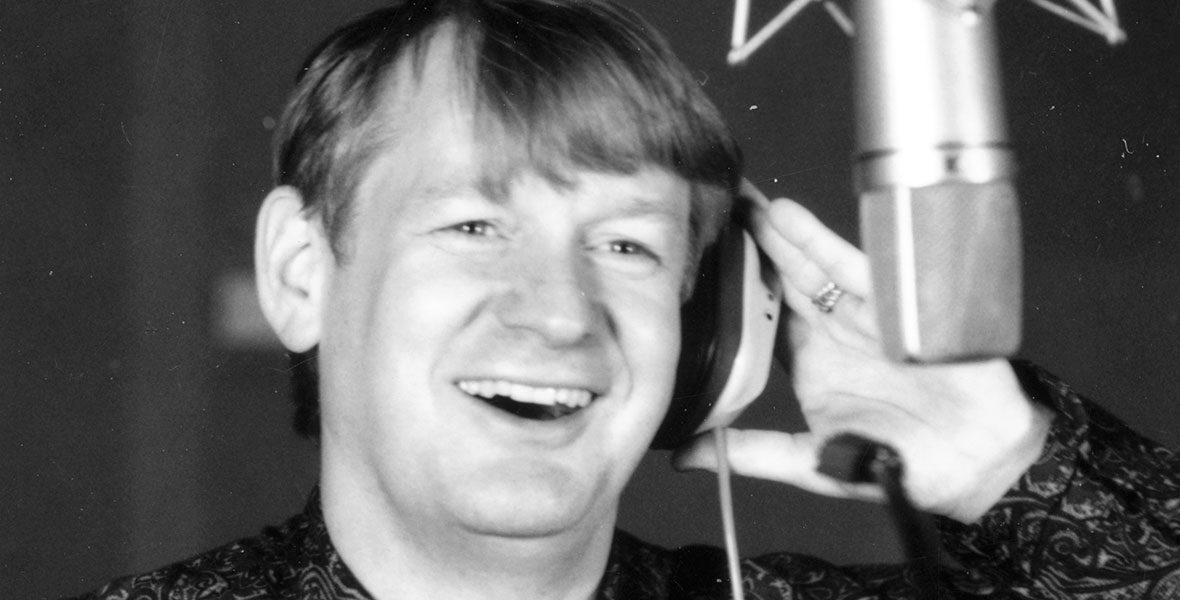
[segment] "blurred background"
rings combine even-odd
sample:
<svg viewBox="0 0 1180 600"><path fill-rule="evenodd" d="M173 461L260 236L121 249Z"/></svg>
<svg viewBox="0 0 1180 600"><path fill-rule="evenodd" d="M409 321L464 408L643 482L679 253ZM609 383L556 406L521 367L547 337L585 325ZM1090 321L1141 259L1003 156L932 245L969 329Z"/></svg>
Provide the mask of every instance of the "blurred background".
<svg viewBox="0 0 1180 600"><path fill-rule="evenodd" d="M43 598L80 592L118 574L146 570L256 531L299 510L316 478L316 448L292 434L284 356L259 321L249 274L254 212L269 187L269 137L303 54L336 25L380 3L372 0L324 3L206 0L4 0L0 8L0 462L0 584L9 598ZM1174 446L1180 443L1180 404L1176 398L1180 341L1180 3L1155 0L1119 0L1129 42L1117 48L1020 0L998 3L1012 138L1020 161L1026 268L1025 356L1047 366L1150 436ZM720 0L648 1L630 3L664 31L735 128L749 159L749 175L767 194L797 197L848 238L856 238L856 204L848 174L852 135L848 40L818 7L805 13L741 69L724 67L731 3ZM787 550L812 553L836 562L890 561L899 557L893 529L879 507L819 498L775 485L742 481L735 492L744 552ZM661 453L646 459L624 502L622 526L662 545L720 541L711 476L671 474ZM746 424L793 429L802 427L777 374L773 391L745 420ZM780 0L755 1L754 24L760 24L782 7Z"/></svg>

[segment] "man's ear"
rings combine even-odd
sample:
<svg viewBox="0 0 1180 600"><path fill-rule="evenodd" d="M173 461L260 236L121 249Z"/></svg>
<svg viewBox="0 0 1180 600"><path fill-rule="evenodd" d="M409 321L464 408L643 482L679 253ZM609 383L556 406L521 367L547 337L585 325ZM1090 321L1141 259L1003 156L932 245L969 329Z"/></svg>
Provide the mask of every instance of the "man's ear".
<svg viewBox="0 0 1180 600"><path fill-rule="evenodd" d="M255 239L255 261L256 281L262 312L286 348L293 352L306 352L320 341L325 284L334 260L331 249L318 216L305 211L302 195L294 187L280 186L271 191L263 203L258 216Z"/></svg>

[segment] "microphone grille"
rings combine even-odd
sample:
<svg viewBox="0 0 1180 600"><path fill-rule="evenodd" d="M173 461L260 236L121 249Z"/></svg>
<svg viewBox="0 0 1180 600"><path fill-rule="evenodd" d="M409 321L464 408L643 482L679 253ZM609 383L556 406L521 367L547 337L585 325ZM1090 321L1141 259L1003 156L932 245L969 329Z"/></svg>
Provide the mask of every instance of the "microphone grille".
<svg viewBox="0 0 1180 600"><path fill-rule="evenodd" d="M916 362L940 362L1011 355L1020 344L1022 259L1018 208L1014 186L1007 178L980 183L950 181L922 187L895 186L867 191L861 195L861 232L872 266L873 293L878 307L878 318L887 355L895 359Z"/></svg>

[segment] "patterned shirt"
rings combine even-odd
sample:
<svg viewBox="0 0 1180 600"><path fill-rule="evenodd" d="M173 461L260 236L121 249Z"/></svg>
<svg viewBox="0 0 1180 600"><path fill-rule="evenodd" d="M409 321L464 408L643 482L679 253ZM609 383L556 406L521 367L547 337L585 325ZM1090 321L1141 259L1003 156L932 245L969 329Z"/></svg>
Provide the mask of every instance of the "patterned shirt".
<svg viewBox="0 0 1180 600"><path fill-rule="evenodd" d="M1134 433L1109 414L1076 394L1058 379L1024 363L1015 364L1027 393L1057 413L1042 456L979 522L968 525L941 518L938 524L945 550L958 565L941 569L938 598L1180 599L1180 457ZM278 527L147 574L120 579L78 600L367 600L371 598L334 549L322 516L318 493L313 493L304 512ZM668 551L617 531L597 596L599 600L716 599L729 597L723 550L698 545ZM914 570L906 566L837 566L815 558L789 553L778 553L742 560L743 584L749 600L886 598L921 599Z"/></svg>

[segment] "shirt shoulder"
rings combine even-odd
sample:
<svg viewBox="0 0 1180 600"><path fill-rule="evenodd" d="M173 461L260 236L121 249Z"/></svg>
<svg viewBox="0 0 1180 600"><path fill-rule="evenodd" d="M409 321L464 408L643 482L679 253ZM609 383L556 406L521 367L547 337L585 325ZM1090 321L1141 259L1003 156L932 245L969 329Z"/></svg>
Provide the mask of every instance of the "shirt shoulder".
<svg viewBox="0 0 1180 600"><path fill-rule="evenodd" d="M75 600L121 600L127 598L142 600L162 600L174 598L215 599L222 600L282 598L281 589L285 579L284 572L291 572L283 556L293 554L292 547L297 547L301 528L300 517L295 517L282 526L267 529L259 536L241 539L186 559L149 572L119 578L88 594L79 597Z"/></svg>
<svg viewBox="0 0 1180 600"><path fill-rule="evenodd" d="M266 528L257 536L244 538L150 572L116 579L99 589L73 600L170 600L176 598L199 600L282 600L306 597L309 590L318 593L315 597L361 599L369 598L334 550L318 512L318 499L314 495L307 510L279 526Z"/></svg>

